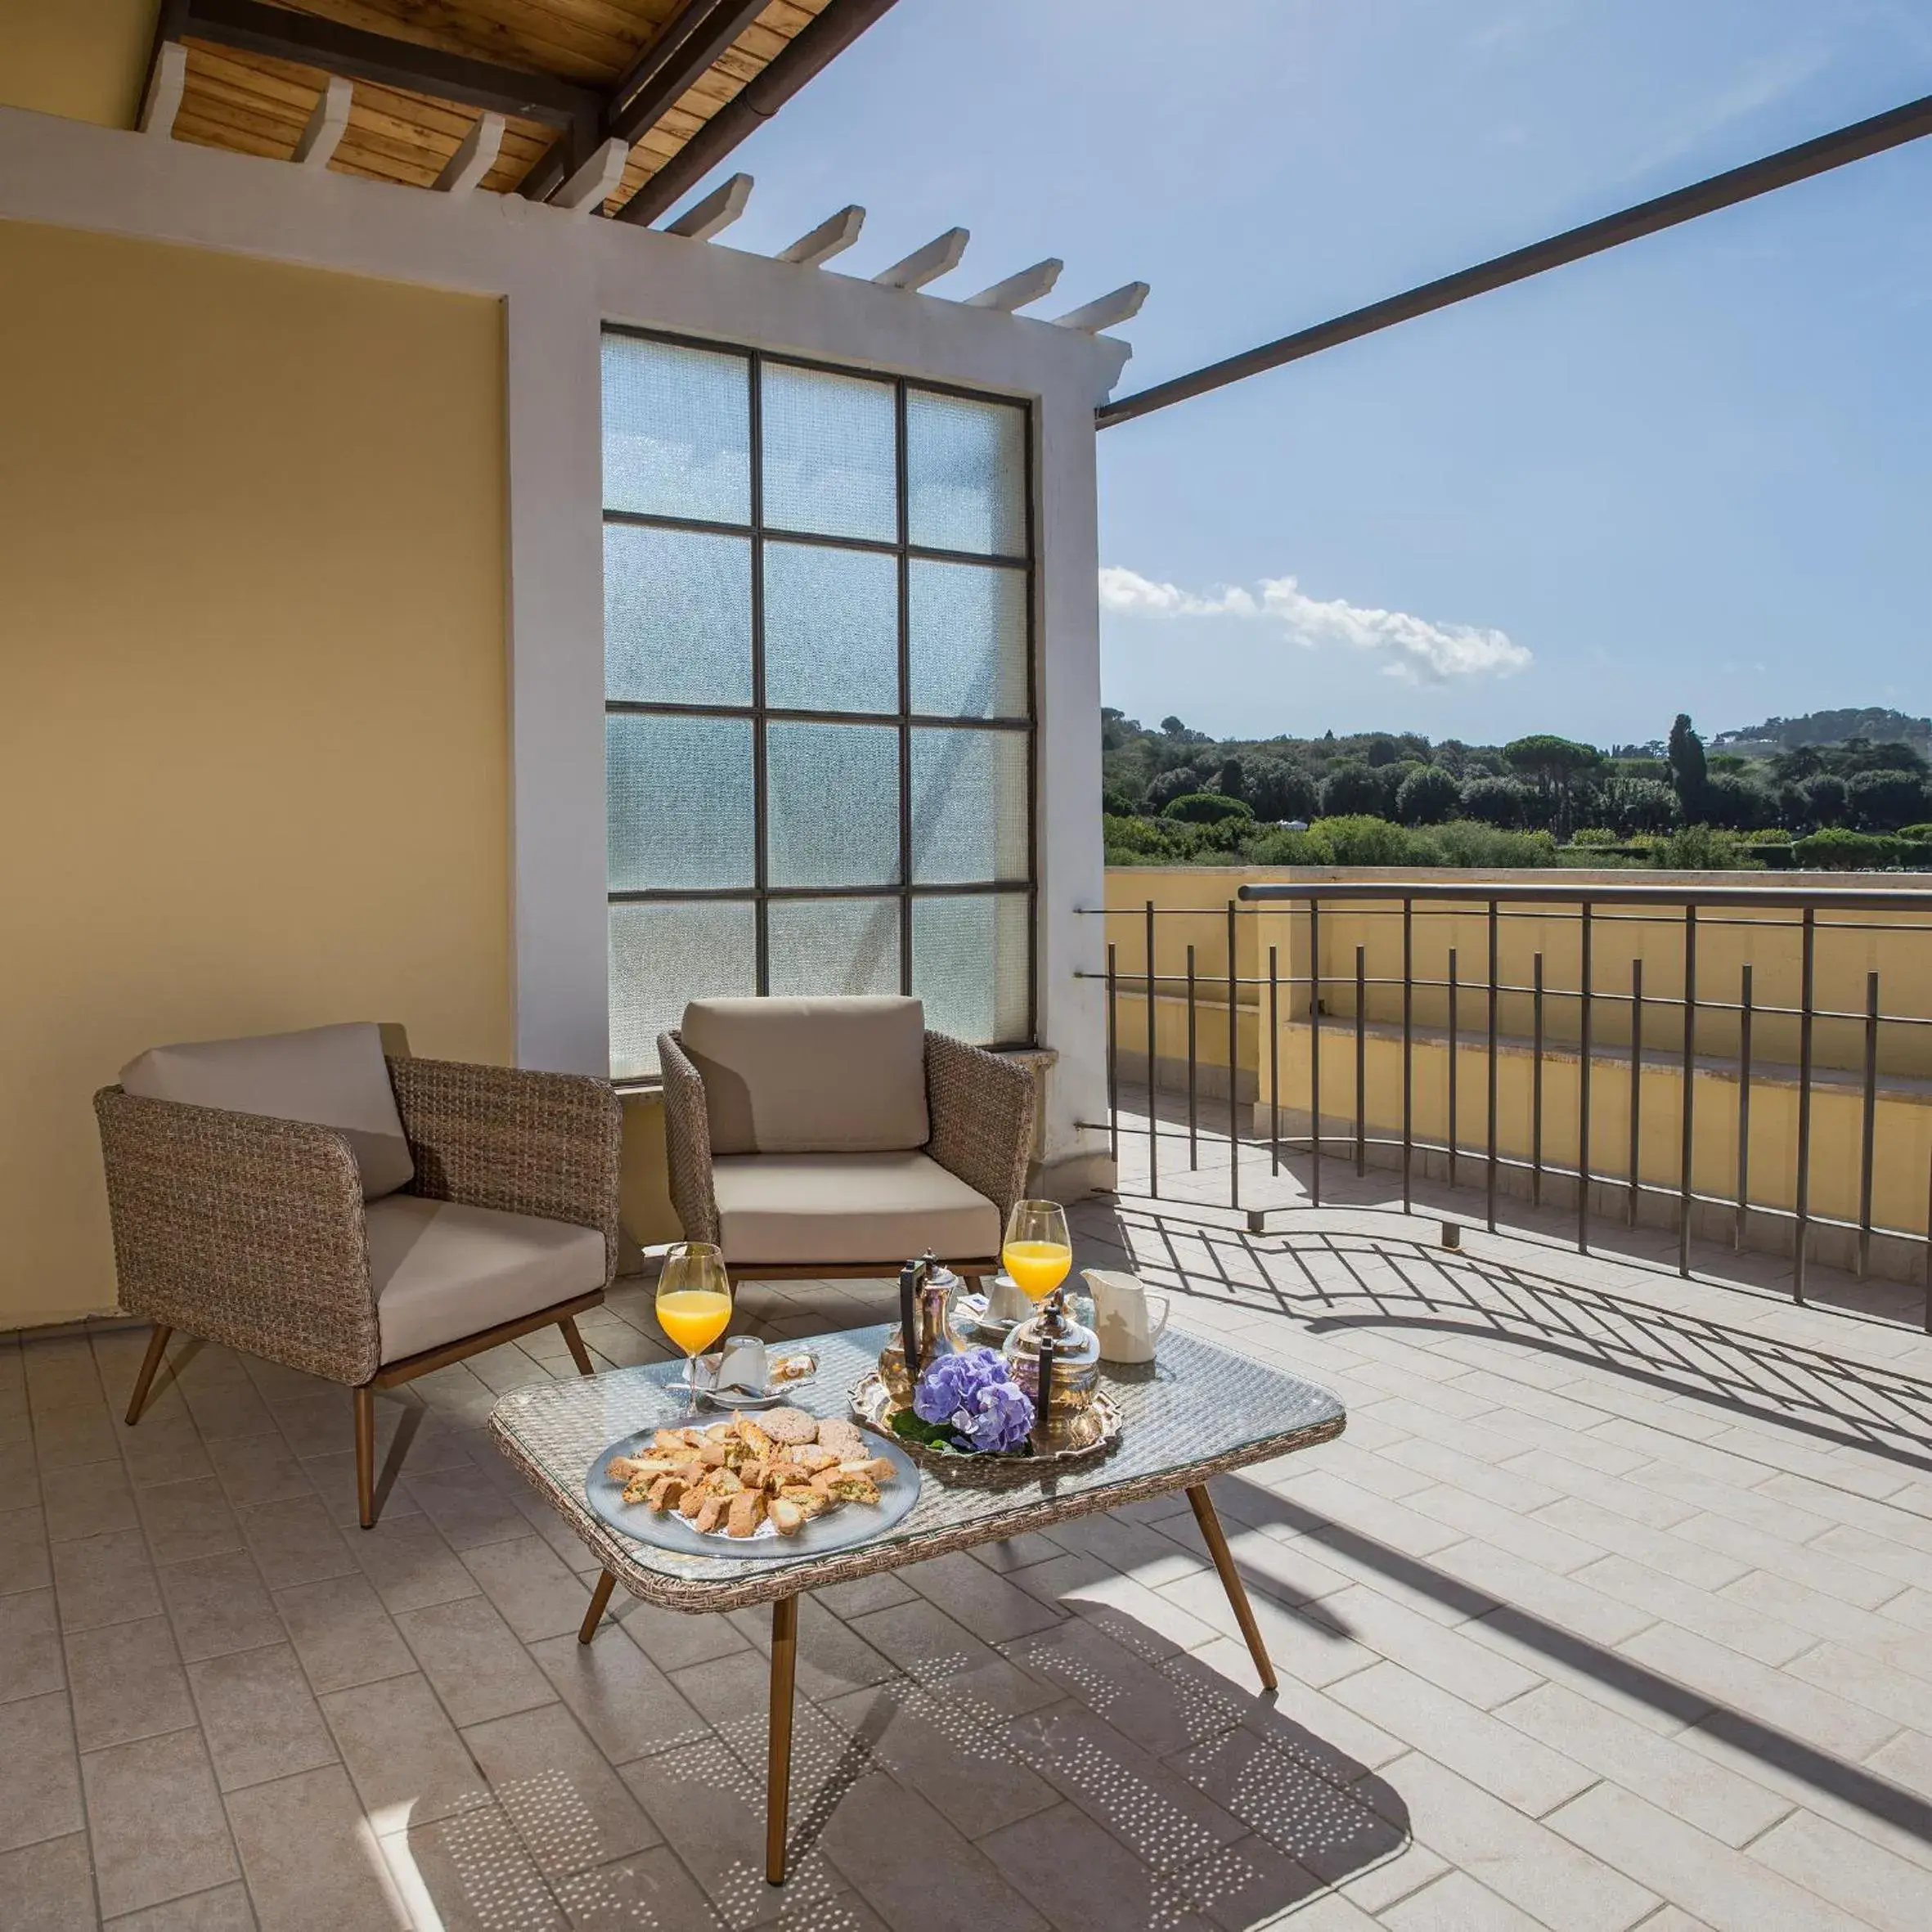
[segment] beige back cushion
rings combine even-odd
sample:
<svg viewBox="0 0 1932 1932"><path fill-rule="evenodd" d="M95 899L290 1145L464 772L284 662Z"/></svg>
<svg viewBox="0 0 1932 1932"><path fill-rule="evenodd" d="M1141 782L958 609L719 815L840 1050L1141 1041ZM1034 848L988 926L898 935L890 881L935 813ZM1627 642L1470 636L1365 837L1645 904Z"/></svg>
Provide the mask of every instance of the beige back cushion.
<svg viewBox="0 0 1932 1932"><path fill-rule="evenodd" d="M153 1048L128 1064L119 1076L124 1091L141 1097L326 1126L343 1132L357 1162L366 1200L395 1193L414 1179L414 1166L389 1081L379 1027L372 1023L348 1023L289 1033Z"/></svg>
<svg viewBox="0 0 1932 1932"><path fill-rule="evenodd" d="M683 1015L681 1043L703 1079L712 1152L721 1154L893 1152L921 1148L930 1136L925 1087L923 1006L917 999L896 996L712 999L690 1002Z"/></svg>

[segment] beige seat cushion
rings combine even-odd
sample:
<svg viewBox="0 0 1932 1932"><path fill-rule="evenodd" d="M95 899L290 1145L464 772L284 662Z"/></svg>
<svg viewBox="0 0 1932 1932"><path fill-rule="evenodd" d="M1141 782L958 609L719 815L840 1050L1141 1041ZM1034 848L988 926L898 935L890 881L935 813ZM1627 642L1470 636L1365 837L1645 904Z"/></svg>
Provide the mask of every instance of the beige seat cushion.
<svg viewBox="0 0 1932 1932"><path fill-rule="evenodd" d="M119 1076L124 1091L139 1097L330 1126L343 1132L357 1161L366 1200L379 1198L407 1185L416 1173L388 1073L378 1026L351 1022L281 1034L154 1048L130 1062Z"/></svg>
<svg viewBox="0 0 1932 1932"><path fill-rule="evenodd" d="M689 1004L681 1028L681 1043L703 1080L712 1152L721 1154L903 1152L923 1147L930 1136L925 1084L923 1012L919 1000L896 996L712 999Z"/></svg>
<svg viewBox="0 0 1932 1932"><path fill-rule="evenodd" d="M725 1157L714 1161L715 1195L721 1222L721 1245L728 1264L878 1263L893 1269L930 1247L943 1260L989 1258L998 1253L1002 1230L996 1206L932 1160L918 1152Z"/></svg>
<svg viewBox="0 0 1932 1932"><path fill-rule="evenodd" d="M367 1244L380 1334L380 1359L385 1365L604 1287L606 1252L601 1232L554 1220L410 1196L396 1196L371 1205L366 1212Z"/></svg>

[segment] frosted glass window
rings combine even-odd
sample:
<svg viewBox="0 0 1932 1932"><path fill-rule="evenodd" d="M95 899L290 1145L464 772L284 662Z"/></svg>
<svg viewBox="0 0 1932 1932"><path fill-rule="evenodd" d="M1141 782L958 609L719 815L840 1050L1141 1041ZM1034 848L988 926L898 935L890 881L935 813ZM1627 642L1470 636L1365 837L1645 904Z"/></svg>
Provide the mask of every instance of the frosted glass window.
<svg viewBox="0 0 1932 1932"><path fill-rule="evenodd" d="M908 389L906 406L909 538L919 546L1018 557L1026 554L1026 416L1017 407Z"/></svg>
<svg viewBox="0 0 1932 1932"><path fill-rule="evenodd" d="M623 714L607 715L608 884L612 892L749 887L753 883L753 794L751 723L742 719Z"/></svg>
<svg viewBox="0 0 1932 1932"><path fill-rule="evenodd" d="M756 907L748 901L625 902L611 905L609 913L611 1070L615 1079L633 1078L659 1071L657 1035L678 1027L686 1001L694 998L753 994L756 991Z"/></svg>
<svg viewBox="0 0 1932 1932"><path fill-rule="evenodd" d="M923 1001L927 1027L977 1044L1023 1042L1029 1036L1031 994L1028 898L1024 893L915 898L913 903L913 992Z"/></svg>
<svg viewBox="0 0 1932 1932"><path fill-rule="evenodd" d="M899 740L896 727L772 721L767 727L768 883L777 887L875 886L896 884L899 877Z"/></svg>
<svg viewBox="0 0 1932 1932"><path fill-rule="evenodd" d="M1028 738L1022 732L930 728L912 732L911 845L914 884L1024 880L1028 875L1027 798Z"/></svg>
<svg viewBox="0 0 1932 1932"><path fill-rule="evenodd" d="M890 384L767 362L762 371L762 406L764 516L774 528L891 541L898 537L894 391Z"/></svg>
<svg viewBox="0 0 1932 1932"><path fill-rule="evenodd" d="M890 555L771 541L764 547L766 701L772 708L896 712L898 708L898 593L896 559Z"/></svg>
<svg viewBox="0 0 1932 1932"><path fill-rule="evenodd" d="M748 706L752 698L751 546L748 539L643 525L606 523L604 529L606 695L611 699Z"/></svg>
<svg viewBox="0 0 1932 1932"><path fill-rule="evenodd" d="M696 520L745 523L750 514L749 366L744 357L606 333L602 339L604 504L606 510L668 515Z"/></svg>
<svg viewBox="0 0 1932 1932"><path fill-rule="evenodd" d="M896 897L774 900L769 906L769 991L774 995L897 994L901 990L900 901Z"/></svg>
<svg viewBox="0 0 1932 1932"><path fill-rule="evenodd" d="M1019 717L1027 714L1027 577L1018 569L914 559L909 564L910 708L915 715Z"/></svg>

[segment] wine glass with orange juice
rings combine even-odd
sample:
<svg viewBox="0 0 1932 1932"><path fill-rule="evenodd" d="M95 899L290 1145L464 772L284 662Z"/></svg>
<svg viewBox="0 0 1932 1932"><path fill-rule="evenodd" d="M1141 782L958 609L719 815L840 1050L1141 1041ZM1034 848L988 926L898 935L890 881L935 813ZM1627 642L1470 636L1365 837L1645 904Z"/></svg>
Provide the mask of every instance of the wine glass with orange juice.
<svg viewBox="0 0 1932 1932"><path fill-rule="evenodd" d="M697 1358L726 1332L732 1312L731 1288L720 1247L711 1242L690 1242L673 1245L667 1252L658 1282L654 1309L662 1329L689 1359L685 1386L694 1396L699 1392Z"/></svg>
<svg viewBox="0 0 1932 1932"><path fill-rule="evenodd" d="M1015 1203L1009 1215L1001 1251L1002 1266L1025 1295L1037 1306L1062 1285L1072 1267L1072 1251L1064 1211L1058 1202L1023 1199Z"/></svg>

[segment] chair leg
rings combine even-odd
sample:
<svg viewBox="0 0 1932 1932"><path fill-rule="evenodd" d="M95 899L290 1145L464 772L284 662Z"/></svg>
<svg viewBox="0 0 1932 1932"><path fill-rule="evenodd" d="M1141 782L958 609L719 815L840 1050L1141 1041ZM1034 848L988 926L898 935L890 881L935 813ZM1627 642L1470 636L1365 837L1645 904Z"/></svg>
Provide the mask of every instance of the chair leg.
<svg viewBox="0 0 1932 1932"><path fill-rule="evenodd" d="M577 1328L573 1317L567 1316L558 1324L568 1347L574 1362L581 1375L586 1377L594 1376L595 1370L587 1350Z"/></svg>
<svg viewBox="0 0 1932 1932"><path fill-rule="evenodd" d="M156 1323L153 1326L148 1346L133 1391L125 1420L130 1427L136 1423L148 1397L154 1379L162 1364L172 1330L168 1326Z"/></svg>
<svg viewBox="0 0 1932 1932"><path fill-rule="evenodd" d="M360 1526L366 1530L373 1528L375 1518L375 1424L372 1388L364 1384L353 1388L357 1475Z"/></svg>

